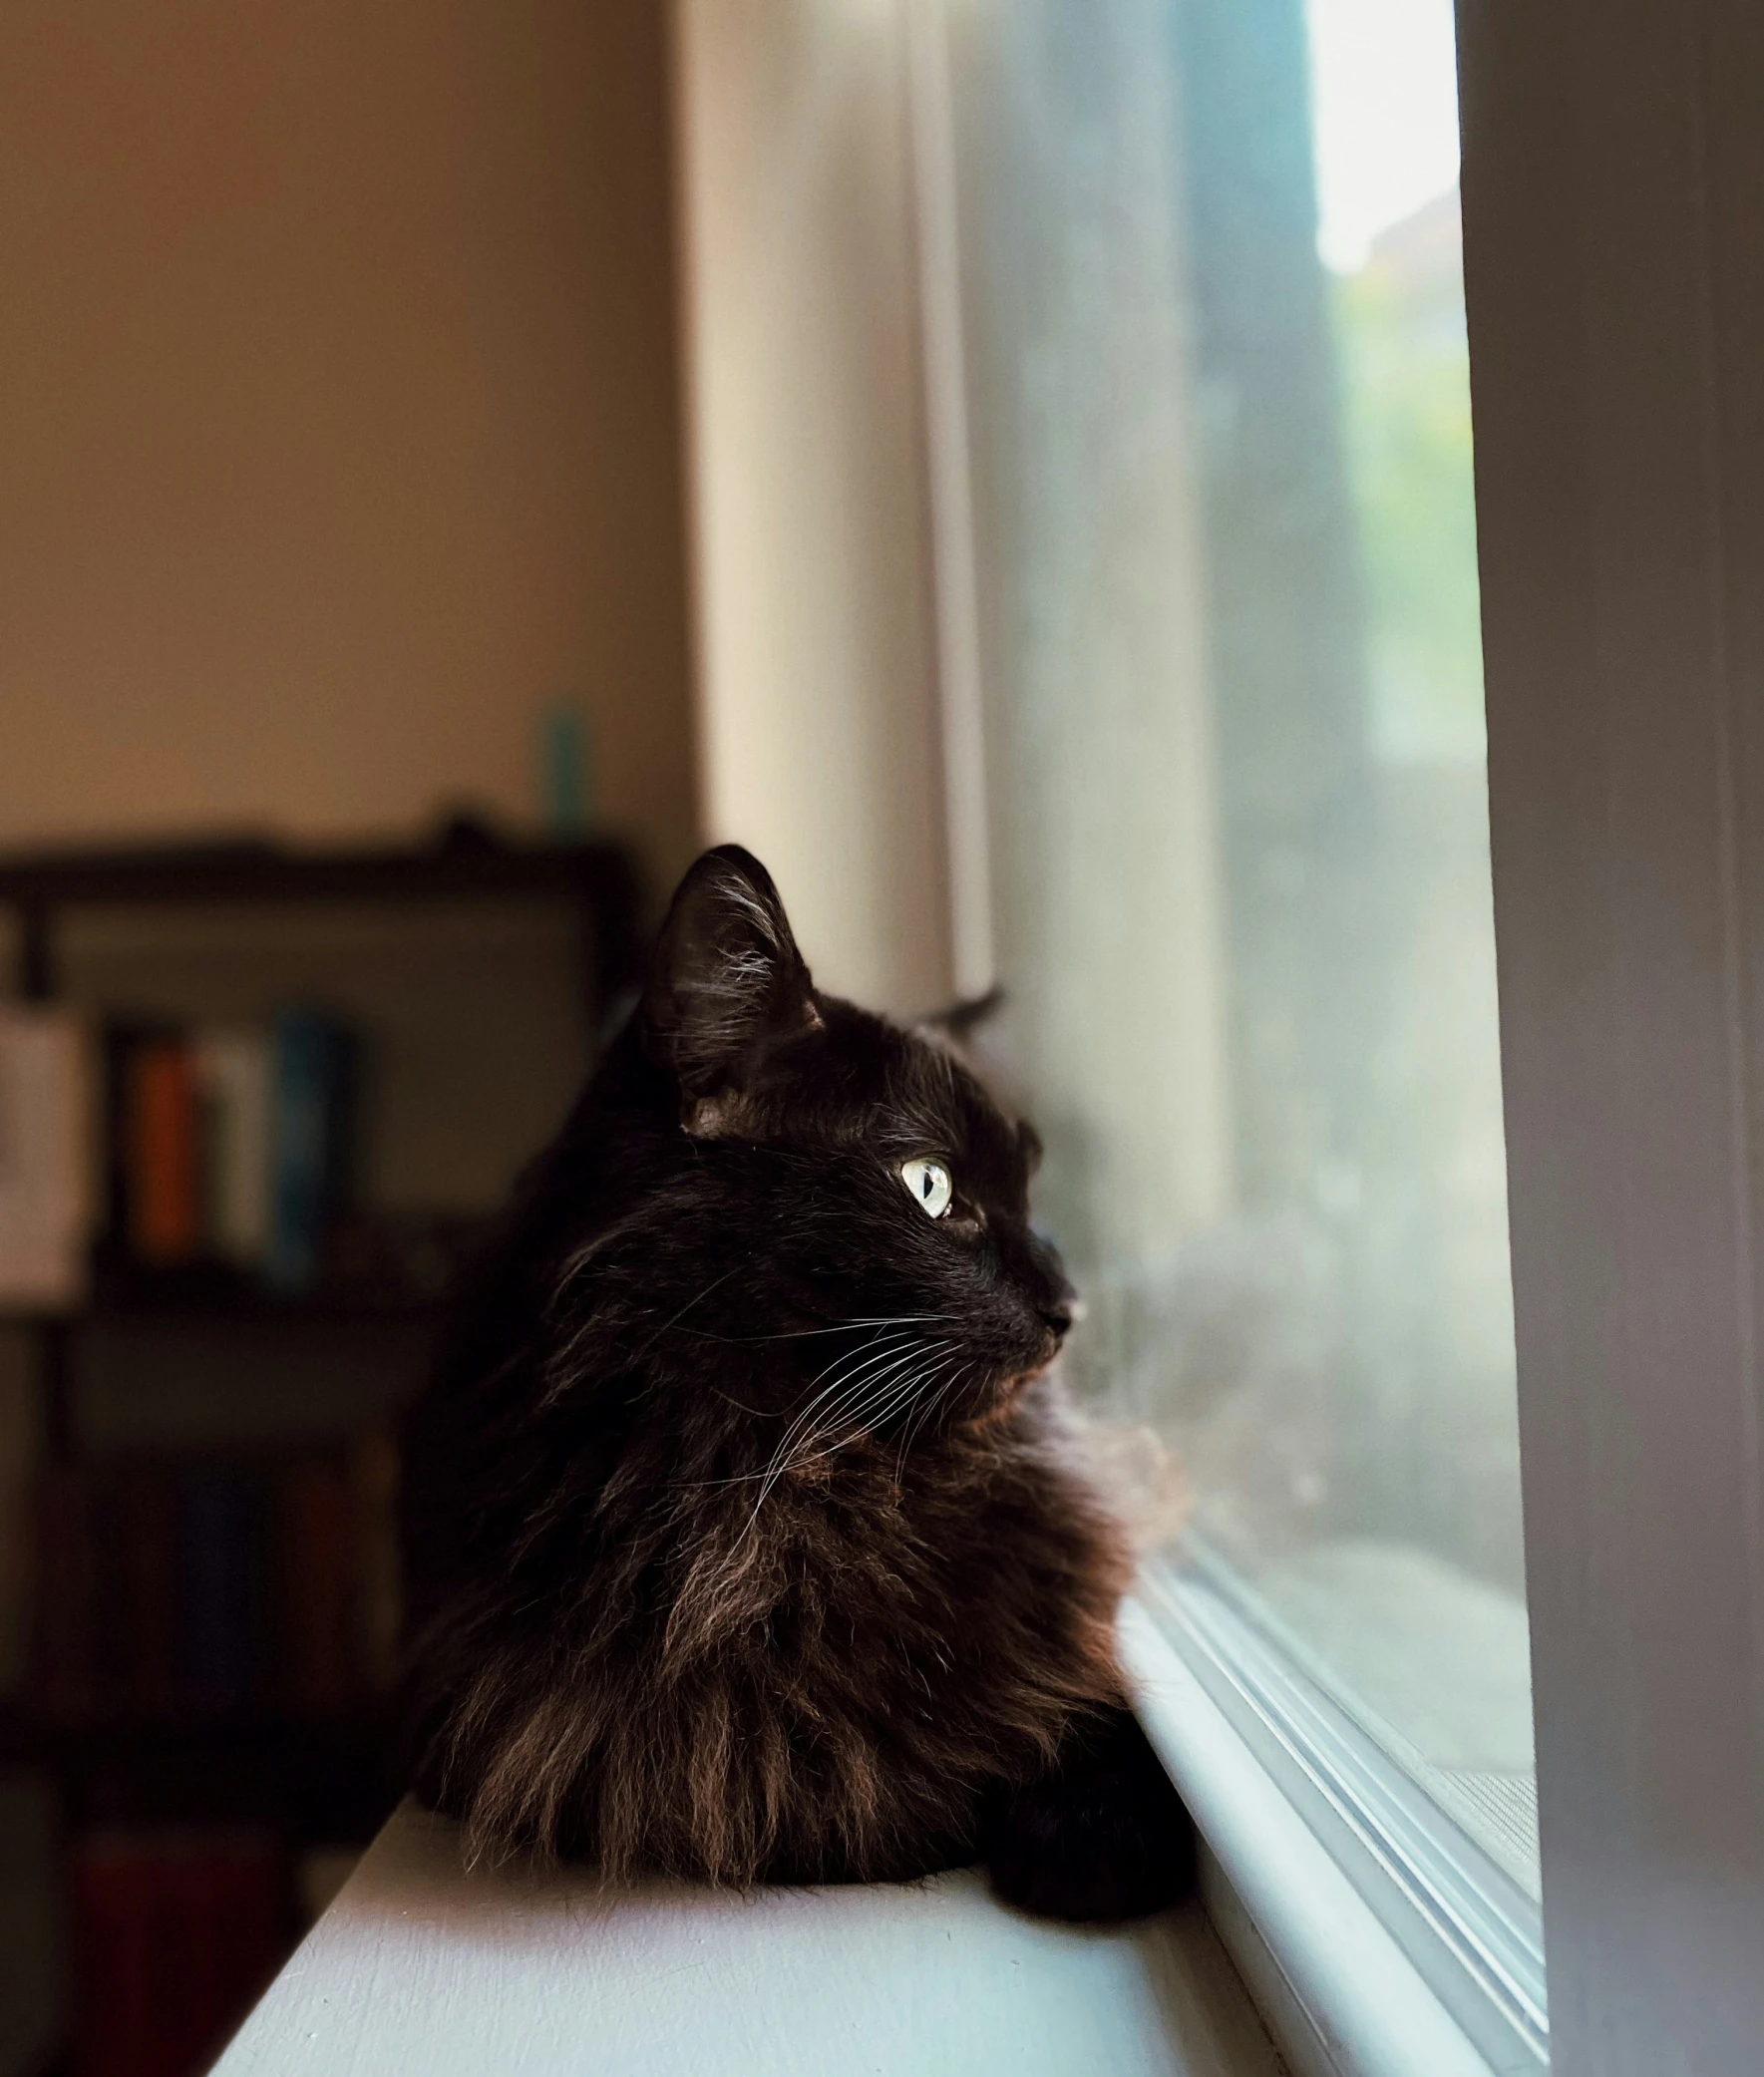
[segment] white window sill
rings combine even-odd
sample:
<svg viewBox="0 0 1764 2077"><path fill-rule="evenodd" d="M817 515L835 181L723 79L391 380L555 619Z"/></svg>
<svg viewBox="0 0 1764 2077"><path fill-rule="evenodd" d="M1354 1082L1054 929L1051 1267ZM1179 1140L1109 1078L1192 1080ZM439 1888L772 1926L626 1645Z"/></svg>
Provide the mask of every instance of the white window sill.
<svg viewBox="0 0 1764 2077"><path fill-rule="evenodd" d="M213 2077L443 2077L451 2070L501 2077L818 2077L844 2069L892 2077L1071 2077L1089 2071L1129 2077L1280 2077L1263 2019L1297 2077L1491 2077L1495 2074L1142 1606L1124 1607L1120 1638L1146 1724L1203 1833L1203 1901L1149 1925L1099 1932L1038 1924L998 1907L973 1872L910 1886L763 1892L747 1899L661 1883L610 1893L587 1876L463 1869L456 1829L407 1805L399 1811L223 2056Z"/></svg>
<svg viewBox="0 0 1764 2077"><path fill-rule="evenodd" d="M1123 1609L1120 1640L1142 1720L1196 1819L1203 1841L1203 1893L1208 1908L1297 2077L1494 2077L1490 2067L1142 1606L1131 1600Z"/></svg>
<svg viewBox="0 0 1764 2077"><path fill-rule="evenodd" d="M660 1884L609 1894L587 1877L463 1871L456 1829L406 1805L394 1818L218 2063L214 2077L1274 2077L1280 2065L1241 1982L1198 1904L1138 1928L1087 1932L1032 1922L996 1906L973 1872L912 1886L762 1892L749 1899Z"/></svg>

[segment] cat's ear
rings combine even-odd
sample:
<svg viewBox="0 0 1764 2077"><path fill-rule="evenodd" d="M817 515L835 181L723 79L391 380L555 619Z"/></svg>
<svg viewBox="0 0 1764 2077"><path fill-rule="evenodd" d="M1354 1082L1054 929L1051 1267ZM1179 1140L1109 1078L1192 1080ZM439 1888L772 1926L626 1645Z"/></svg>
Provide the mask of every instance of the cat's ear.
<svg viewBox="0 0 1764 2077"><path fill-rule="evenodd" d="M647 1050L672 1074L682 1092L682 1117L689 1130L710 1134L730 1129L730 1099L737 1097L769 1047L817 1028L821 1022L808 969L797 946L776 885L763 865L741 847L728 844L703 854L680 883L660 933L641 1007Z"/></svg>

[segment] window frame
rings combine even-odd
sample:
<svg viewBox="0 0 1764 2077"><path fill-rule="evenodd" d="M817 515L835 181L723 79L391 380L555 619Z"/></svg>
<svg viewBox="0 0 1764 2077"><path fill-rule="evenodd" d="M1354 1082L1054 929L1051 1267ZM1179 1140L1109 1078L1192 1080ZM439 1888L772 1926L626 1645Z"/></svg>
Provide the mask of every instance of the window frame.
<svg viewBox="0 0 1764 2077"><path fill-rule="evenodd" d="M1764 15L1746 0L1674 0L1671 6L1460 0L1465 244L1482 587L1495 898L1552 2053L1557 2077L1747 2069L1764 2039L1764 1501L1757 1316L1764 1214L1758 1041L1764 1010L1764 742L1756 718L1764 685L1764 132L1753 103L1764 68Z"/></svg>

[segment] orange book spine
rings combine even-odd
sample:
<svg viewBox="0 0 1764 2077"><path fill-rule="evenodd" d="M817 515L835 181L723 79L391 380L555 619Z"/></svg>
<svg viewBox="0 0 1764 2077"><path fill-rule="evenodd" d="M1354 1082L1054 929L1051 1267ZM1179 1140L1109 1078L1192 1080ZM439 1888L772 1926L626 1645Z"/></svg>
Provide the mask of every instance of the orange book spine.
<svg viewBox="0 0 1764 2077"><path fill-rule="evenodd" d="M130 1170L131 1249L141 1261L163 1265L186 1261L197 1252L201 1237L201 1206L195 1095L188 1051L181 1041L156 1039L143 1043L130 1060L128 1161Z"/></svg>

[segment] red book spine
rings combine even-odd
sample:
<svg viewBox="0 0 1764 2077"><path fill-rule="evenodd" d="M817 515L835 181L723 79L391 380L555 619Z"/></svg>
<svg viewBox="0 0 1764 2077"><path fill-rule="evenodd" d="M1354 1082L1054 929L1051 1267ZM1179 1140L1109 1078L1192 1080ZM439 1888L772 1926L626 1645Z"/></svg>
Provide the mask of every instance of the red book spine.
<svg viewBox="0 0 1764 2077"><path fill-rule="evenodd" d="M72 1858L71 1889L76 2033L74 2067L77 2077L182 2077L168 2060L159 2014L164 1962L164 1920L156 1900L153 1857L129 1836L99 1835L81 1842Z"/></svg>
<svg viewBox="0 0 1764 2077"><path fill-rule="evenodd" d="M354 1530L349 1486L340 1468L322 1463L300 1465L287 1474L281 1490L282 1565L285 1664L289 1701L298 1712L312 1716L336 1715L348 1707L356 1692Z"/></svg>
<svg viewBox="0 0 1764 2077"><path fill-rule="evenodd" d="M223 2037L230 2014L223 1929L214 1853L199 1836L168 1841L157 1871L158 1903L168 1934L158 2019L170 2065L194 2076Z"/></svg>
<svg viewBox="0 0 1764 2077"><path fill-rule="evenodd" d="M95 1834L78 1843L73 1857L72 1876L76 2024L75 2077L200 2077L270 1978L285 1949L284 1866L271 1840L249 1833L176 1830Z"/></svg>

